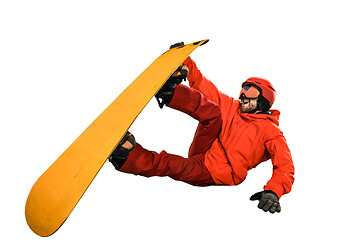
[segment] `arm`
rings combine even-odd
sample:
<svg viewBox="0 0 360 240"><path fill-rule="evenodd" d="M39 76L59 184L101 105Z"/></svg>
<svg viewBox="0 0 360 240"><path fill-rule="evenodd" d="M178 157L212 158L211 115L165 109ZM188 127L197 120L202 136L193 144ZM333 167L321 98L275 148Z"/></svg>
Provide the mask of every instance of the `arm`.
<svg viewBox="0 0 360 240"><path fill-rule="evenodd" d="M272 161L273 167L273 173L271 178L268 182L264 187L264 191L256 193L250 197L250 201L259 200L258 208L259 208L266 212L268 211L271 213L280 212L281 208L279 200L282 195L290 192L294 181L294 166L292 160L291 154L284 137L282 133L278 127L274 125L265 129L263 137L265 138L265 145L267 152L270 156Z"/></svg>
<svg viewBox="0 0 360 240"><path fill-rule="evenodd" d="M226 102L230 100L230 97L220 92L217 88L211 81L204 77L197 67L195 62L189 57L184 61L184 63L189 69L189 73L188 78L190 86L191 87L201 92L205 97L213 102L218 104L221 105Z"/></svg>
<svg viewBox="0 0 360 240"><path fill-rule="evenodd" d="M294 173L295 171L292 159L292 157L285 138L280 130L276 127L275 134L273 129L273 137L269 140L265 142L267 150L270 155L273 166L273 173L271 178L264 187L264 190L270 190L274 192L279 198L283 195L288 193L291 191L294 180Z"/></svg>

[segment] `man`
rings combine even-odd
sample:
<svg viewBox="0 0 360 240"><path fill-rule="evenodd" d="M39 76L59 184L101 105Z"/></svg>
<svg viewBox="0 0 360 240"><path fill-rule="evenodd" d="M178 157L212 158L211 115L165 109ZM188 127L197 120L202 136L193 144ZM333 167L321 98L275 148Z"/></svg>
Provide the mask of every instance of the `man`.
<svg viewBox="0 0 360 240"><path fill-rule="evenodd" d="M244 181L248 170L271 158L273 166L273 175L264 187L264 191L259 192L251 196L250 200L259 200L258 208L273 213L281 211L279 200L282 195L290 192L294 181L294 167L291 155L285 139L279 127L279 111L270 109L275 99L275 89L269 81L259 78L250 78L243 83L239 99L232 98L219 91L214 84L204 77L192 59L188 57L157 94L156 97L161 108L165 105L183 112L197 120L199 124L189 151L188 158L170 154L164 151L158 153L144 149L140 144L136 143L133 135L129 133L123 138L109 159L118 171L149 177L154 176L165 176L197 186L222 185L238 185ZM190 88L178 83L187 77L189 81Z"/></svg>

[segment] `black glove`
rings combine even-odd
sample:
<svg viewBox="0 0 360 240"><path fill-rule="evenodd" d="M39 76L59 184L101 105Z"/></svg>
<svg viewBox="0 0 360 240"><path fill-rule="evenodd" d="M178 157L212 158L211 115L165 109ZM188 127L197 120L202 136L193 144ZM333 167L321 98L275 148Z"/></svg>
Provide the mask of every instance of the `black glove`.
<svg viewBox="0 0 360 240"><path fill-rule="evenodd" d="M176 43L170 46L170 49L181 46L185 45L184 42L178 42L180 43Z"/></svg>
<svg viewBox="0 0 360 240"><path fill-rule="evenodd" d="M170 77L176 80L181 80L176 84L180 84L182 80L186 80L186 76L187 78L189 71L188 73L188 68L183 64L182 63L174 73L180 73L180 74L176 76L172 75L174 76ZM170 49L181 46L183 46L185 45L184 42L178 42L180 43L176 43L170 46Z"/></svg>
<svg viewBox="0 0 360 240"><path fill-rule="evenodd" d="M266 212L268 211L273 214L273 213L277 212L281 212L281 207L280 205L278 196L272 191L270 190L266 190L261 192L256 193L250 197L251 202L252 201L259 200L258 208L261 209Z"/></svg>

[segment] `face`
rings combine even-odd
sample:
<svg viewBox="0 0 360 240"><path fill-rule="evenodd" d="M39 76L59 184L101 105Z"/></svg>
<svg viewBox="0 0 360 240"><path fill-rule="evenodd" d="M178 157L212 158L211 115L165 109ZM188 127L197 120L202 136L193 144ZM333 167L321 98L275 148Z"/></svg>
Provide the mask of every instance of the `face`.
<svg viewBox="0 0 360 240"><path fill-rule="evenodd" d="M248 113L256 109L257 107L257 99L253 99L243 98L240 100L240 109L242 113Z"/></svg>
<svg viewBox="0 0 360 240"><path fill-rule="evenodd" d="M241 90L239 100L240 98L240 108L241 112L245 113L249 113L255 111L253 110L257 109L257 101L260 94L260 91L254 86L250 84L246 85L244 85Z"/></svg>

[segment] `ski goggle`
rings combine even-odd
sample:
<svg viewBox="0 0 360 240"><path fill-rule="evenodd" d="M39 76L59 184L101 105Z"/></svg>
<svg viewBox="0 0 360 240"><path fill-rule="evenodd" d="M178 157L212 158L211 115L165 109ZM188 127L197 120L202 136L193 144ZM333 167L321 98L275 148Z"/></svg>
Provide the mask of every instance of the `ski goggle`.
<svg viewBox="0 0 360 240"><path fill-rule="evenodd" d="M260 93L260 91L256 88L254 86L248 85L244 85L246 86L243 86L241 91L240 94L239 99L246 98L251 99L255 99L259 97Z"/></svg>

